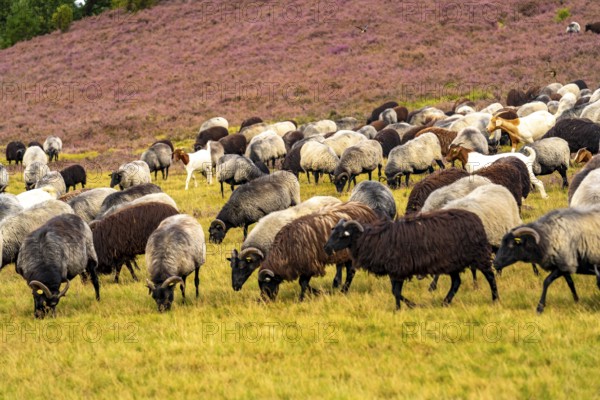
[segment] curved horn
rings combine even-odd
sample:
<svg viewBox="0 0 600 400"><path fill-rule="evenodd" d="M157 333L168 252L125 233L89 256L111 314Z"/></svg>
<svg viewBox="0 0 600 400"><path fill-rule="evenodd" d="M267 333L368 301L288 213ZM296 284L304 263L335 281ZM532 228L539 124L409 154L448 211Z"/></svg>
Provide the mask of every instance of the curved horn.
<svg viewBox="0 0 600 400"><path fill-rule="evenodd" d="M345 172L340 173L338 176L338 178L341 178L342 176L346 176L348 180L350 176L349 173L344 171Z"/></svg>
<svg viewBox="0 0 600 400"><path fill-rule="evenodd" d="M258 280L261 281L267 281L271 279L269 278L274 278L275 275L272 270L266 269L259 271Z"/></svg>
<svg viewBox="0 0 600 400"><path fill-rule="evenodd" d="M345 229L351 226L355 226L358 230L360 233L364 232L364 228L363 227L359 222L354 220L351 220L344 223L343 228Z"/></svg>
<svg viewBox="0 0 600 400"><path fill-rule="evenodd" d="M58 294L57 298L60 298L65 296L70 286L70 281L68 280L67 279L65 288Z"/></svg>
<svg viewBox="0 0 600 400"><path fill-rule="evenodd" d="M30 289L31 287L34 291L35 290L39 289L43 291L47 297L52 297L52 294L48 287L39 281L34 280L29 283Z"/></svg>
<svg viewBox="0 0 600 400"><path fill-rule="evenodd" d="M146 286L151 290L155 290L155 284L151 281L147 279L146 282Z"/></svg>
<svg viewBox="0 0 600 400"><path fill-rule="evenodd" d="M392 177L392 181L395 181L398 177L399 176L403 175L402 174L400 171L399 173L397 173Z"/></svg>
<svg viewBox="0 0 600 400"><path fill-rule="evenodd" d="M379 182L381 182L383 180L387 182L387 178L384 176L380 176L379 178Z"/></svg>
<svg viewBox="0 0 600 400"><path fill-rule="evenodd" d="M161 288L165 288L172 285L173 284L181 283L182 286L185 287L185 284L182 278L178 276L172 276L165 280L161 286Z"/></svg>
<svg viewBox="0 0 600 400"><path fill-rule="evenodd" d="M254 254L263 259L265 258L263 252L257 248L253 247L250 247L243 250L239 253L239 259L243 259L250 255Z"/></svg>
<svg viewBox="0 0 600 400"><path fill-rule="evenodd" d="M221 226L223 230L226 230L226 226L224 222L218 219L215 219L211 224L211 226L216 225Z"/></svg>
<svg viewBox="0 0 600 400"><path fill-rule="evenodd" d="M512 232L514 236L519 237L523 235L529 235L533 237L537 245L540 241L540 236L537 231L529 227L525 227L520 227L516 229Z"/></svg>

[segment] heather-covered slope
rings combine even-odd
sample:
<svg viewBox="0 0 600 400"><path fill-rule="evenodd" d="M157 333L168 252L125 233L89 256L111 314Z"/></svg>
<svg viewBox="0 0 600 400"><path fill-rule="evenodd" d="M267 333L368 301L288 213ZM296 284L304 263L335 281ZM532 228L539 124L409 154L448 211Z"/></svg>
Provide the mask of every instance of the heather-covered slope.
<svg viewBox="0 0 600 400"><path fill-rule="evenodd" d="M328 117L332 111L363 118L372 107L383 100L394 99L411 103L427 97L433 102L443 101L443 95L468 94L479 100L483 95L505 97L510 88L585 79L594 89L600 80L598 63L600 36L589 33L569 36L563 32L571 19L583 24L600 19L600 2L580 0L568 2L572 16L558 24L554 19L560 6L559 1L472 3L440 2L336 1L260 4L243 0L223 6L201 1L165 1L149 10L130 15L115 11L77 22L68 33L42 36L0 52L1 99L0 136L2 143L14 138L42 138L52 133L63 137L67 149L135 148L159 135L180 138L192 137L203 120L221 114L234 125L253 114L268 119ZM366 33L355 27L367 25ZM548 70L557 71L554 79Z"/></svg>

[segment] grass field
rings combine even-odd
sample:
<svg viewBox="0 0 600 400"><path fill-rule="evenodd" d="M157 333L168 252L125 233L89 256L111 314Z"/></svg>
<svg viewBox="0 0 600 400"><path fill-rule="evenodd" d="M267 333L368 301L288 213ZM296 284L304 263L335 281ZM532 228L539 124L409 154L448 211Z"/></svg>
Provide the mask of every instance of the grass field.
<svg viewBox="0 0 600 400"><path fill-rule="evenodd" d="M469 273L463 274L463 283L450 308L440 306L449 286L449 277L441 277L438 292L427 292L429 279L406 284L404 294L420 306L395 312L389 279L379 279L359 270L347 296L331 289L333 267L323 279L313 279L314 286L324 290L324 295L298 303L299 284L283 283L276 303L261 304L255 274L239 293L231 289L230 267L225 257L242 242L242 229L233 229L220 246L208 245L208 260L201 270L200 299L188 298L188 305L182 305L179 290L171 313L159 314L144 284L146 273L143 257L139 257L141 282L134 282L124 269L120 284L114 284L110 276L101 277L101 302L95 302L92 287L75 279L68 294L57 307L57 319L34 320L31 291L10 264L0 275L0 398L201 398L207 395L226 398L414 398L498 399L599 398L600 328L598 321L600 298L593 277L574 276L581 301L575 304L563 279L552 284L543 316L535 313L543 278L534 276L529 265L519 264L506 268L498 279L500 302L492 304L489 288L480 275L479 289L474 290ZM198 187L184 192L184 170L180 164L173 168L169 180L156 182L178 202L180 211L194 215L200 221L208 238L208 225L223 204L217 183L207 187L205 179L199 177ZM560 189L558 175L542 178L551 199L543 201L535 191L524 203L523 219L529 221L554 208L567 206L566 193ZM308 185L303 175L301 192L302 200L318 194L338 196L331 184ZM405 188L394 191L399 211L405 208L408 192ZM107 186L106 169L90 179L92 187ZM15 193L22 189L22 177L14 174L8 191ZM83 163L80 155L65 156Z"/></svg>

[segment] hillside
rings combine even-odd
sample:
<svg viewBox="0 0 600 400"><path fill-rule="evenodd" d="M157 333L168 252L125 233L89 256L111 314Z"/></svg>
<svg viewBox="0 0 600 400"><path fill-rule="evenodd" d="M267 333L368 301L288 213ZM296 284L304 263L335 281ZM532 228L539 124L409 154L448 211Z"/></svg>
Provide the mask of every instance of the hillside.
<svg viewBox="0 0 600 400"><path fill-rule="evenodd" d="M600 80L600 71L594 66L599 54L600 36L591 33L569 36L563 30L572 19L583 24L600 19L600 2L581 0L566 2L572 14L565 22L555 22L559 1L488 3L482 5L435 2L341 1L262 5L246 0L219 7L217 3L166 1L149 10L130 15L115 11L77 22L67 34L54 33L19 44L0 53L0 75L2 83L2 113L0 119L1 143L14 139L39 140L52 133L64 137L67 151L139 148L155 137L192 138L203 119L222 114L234 126L253 114L269 120L303 117L302 121L337 114L363 118L372 107L387 99L413 104L424 98L436 104L446 95L467 94L476 100L503 98L511 88L583 79L595 88ZM550 76L549 69L557 71L556 79ZM366 33L355 27L367 25Z"/></svg>

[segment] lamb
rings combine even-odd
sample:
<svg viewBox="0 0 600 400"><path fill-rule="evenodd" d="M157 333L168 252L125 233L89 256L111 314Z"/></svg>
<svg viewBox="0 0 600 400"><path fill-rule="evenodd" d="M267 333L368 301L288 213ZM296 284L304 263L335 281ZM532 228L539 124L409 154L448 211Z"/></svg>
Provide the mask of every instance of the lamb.
<svg viewBox="0 0 600 400"><path fill-rule="evenodd" d="M382 220L372 224L364 224L357 221L341 219L333 230L324 248L328 254L348 248L352 256L353 264L379 276L389 275L398 310L403 300L410 308L415 304L402 295L404 281L416 275L447 274L451 276L452 284L443 304L450 304L461 283L460 274L467 267L478 269L483 273L490 286L493 301L499 299L494 275L491 266L491 251L481 219L473 213L458 209L452 209L420 214L391 221Z"/></svg>
<svg viewBox="0 0 600 400"><path fill-rule="evenodd" d="M259 269L258 280L262 296L266 299L275 300L278 293L280 283L285 280L292 281L299 278L301 288L300 301L304 299L307 290L313 294L319 294L318 290L310 287L309 283L312 276L325 276L325 266L329 264L343 265L347 266L347 275L341 292L347 292L352 282L355 272L350 263L350 254L346 251L341 251L334 254L327 254L324 250L324 246L332 229L339 220L344 218L357 220L363 223L371 223L377 220L378 216L367 206L361 203L349 202L325 208L319 212L301 217L284 226L277 234L269 251Z"/></svg>
<svg viewBox="0 0 600 400"><path fill-rule="evenodd" d="M74 164L61 170L60 173L64 181L66 188L66 192L69 192L70 187L73 187L73 190L75 190L77 184L81 184L82 188L85 188L87 177L84 167L78 164Z"/></svg>
<svg viewBox="0 0 600 400"><path fill-rule="evenodd" d="M300 203L300 186L297 178L292 174L286 171L277 171L271 175L260 177L248 183L237 188L212 222L209 229L210 235L209 239L213 243L220 244L224 238L229 229L244 226L244 238L247 237L248 227L264 216L272 212L282 210Z"/></svg>
<svg viewBox="0 0 600 400"><path fill-rule="evenodd" d="M195 272L194 280L196 291L196 299L199 295L199 270L206 260L206 246L202 227L193 216L186 215L175 215L164 219L148 239L145 251L146 264L150 278L147 282L147 286L158 307L158 312L169 311L173 301L175 285L180 284L183 299L185 303L185 284L187 276Z"/></svg>
<svg viewBox="0 0 600 400"><path fill-rule="evenodd" d="M356 132L350 131L338 131L332 136L324 140L323 144L324 144L330 147L338 157L341 157L343 152L348 148L357 144L362 141L367 140L364 135Z"/></svg>
<svg viewBox="0 0 600 400"><path fill-rule="evenodd" d="M300 166L302 170L306 172L309 184L310 182L310 173L313 173L315 184L318 184L320 174L327 173L331 176L334 172L340 160L333 150L325 144L320 143L316 141L310 141L301 146L300 157Z"/></svg>
<svg viewBox="0 0 600 400"><path fill-rule="evenodd" d="M450 168L436 171L419 182L415 185L409 195L405 212L406 215L420 212L426 200L432 192L438 189L451 184L460 179L469 176L468 172L462 169L456 168Z"/></svg>
<svg viewBox="0 0 600 400"><path fill-rule="evenodd" d="M387 129L387 128L376 133L373 139L377 141L381 144L382 148L382 153L384 158L388 158L390 153L392 149L400 145L401 143L400 137L395 129Z"/></svg>
<svg viewBox="0 0 600 400"><path fill-rule="evenodd" d="M476 175L472 175L456 180L455 182L439 188L434 191L428 196L423 205L421 212L426 212L441 209L448 203L454 200L459 199L464 197L480 186L491 185L491 181L487 178Z"/></svg>
<svg viewBox="0 0 600 400"><path fill-rule="evenodd" d="M594 23L586 24L585 27L585 32L590 31L596 34L600 34L600 22L596 22Z"/></svg>
<svg viewBox="0 0 600 400"><path fill-rule="evenodd" d="M553 174L556 170L562 178L562 185L563 189L568 187L567 171L569 167L570 159L570 152L568 143L563 139L556 137L551 137L536 141L527 147L534 149L536 154L536 158L532 165L532 171L536 176Z"/></svg>
<svg viewBox="0 0 600 400"><path fill-rule="evenodd" d="M247 142L245 136L238 134L232 134L219 139L219 143L223 146L224 152L226 154L232 154L243 155L245 152L247 146Z"/></svg>
<svg viewBox="0 0 600 400"><path fill-rule="evenodd" d="M462 163L464 168L470 172L474 172L489 165L494 162L502 158L509 157L516 157L522 161L527 167L531 183L537 187L540 192L542 198L547 199L548 195L545 191L543 183L535 177L532 170L532 166L536 158L536 151L529 147L526 147L529 154L529 157L521 153L506 153L494 155L484 155L467 149L461 146L451 145L450 150L446 158L446 160L450 162L459 159Z"/></svg>
<svg viewBox="0 0 600 400"><path fill-rule="evenodd" d="M206 145L209 140L218 141L224 137L228 136L228 132L227 128L220 126L214 126L205 130L201 130L198 134L194 146L195 151L202 149L204 149Z"/></svg>
<svg viewBox="0 0 600 400"><path fill-rule="evenodd" d="M566 29L566 33L570 34L575 33L580 33L581 29L580 24L576 22L573 21L568 25Z"/></svg>
<svg viewBox="0 0 600 400"><path fill-rule="evenodd" d="M578 302L578 296L571 275L575 273L580 274L597 275L597 264L600 264L600 207L576 207L570 208L553 210L533 222L516 227L503 237L501 246L494 260L494 266L498 271L518 261L532 262L538 264L545 270L551 272L544 281L542 294L537 307L537 312L542 313L545 307L547 290L550 284L558 278L564 277L572 293L574 300Z"/></svg>
<svg viewBox="0 0 600 400"><path fill-rule="evenodd" d="M489 148L487 140L485 136L478 130L474 128L465 128L458 132L456 138L452 142L448 150L449 150L452 145L459 145L477 152L483 154L489 154Z"/></svg>
<svg viewBox="0 0 600 400"><path fill-rule="evenodd" d="M0 222L10 215L16 214L24 209L15 195L7 193L2 193L0 196Z"/></svg>
<svg viewBox="0 0 600 400"><path fill-rule="evenodd" d="M392 189L398 188L401 183L401 177L405 177L406 186L408 189L410 174L421 174L426 171L433 172L433 168L432 163L435 161L440 168L444 169L445 167L442 161L441 149L439 140L434 133L428 132L402 145L395 148L390 152L385 170L386 179L389 187Z"/></svg>
<svg viewBox="0 0 600 400"><path fill-rule="evenodd" d="M0 224L0 238L2 238L2 244L1 248L2 254L2 261L0 269L11 263L16 262L22 242L28 234L37 229L43 225L52 218L61 214L72 214L73 210L66 203L51 199L40 203L4 218Z"/></svg>
<svg viewBox="0 0 600 400"><path fill-rule="evenodd" d="M286 149L286 150L288 154L291 150L293 145L297 142L303 139L304 139L304 134L297 130L293 130L295 131L290 131L285 134L282 138L284 142Z"/></svg>
<svg viewBox="0 0 600 400"><path fill-rule="evenodd" d="M137 190L143 187L143 186L138 186L119 192L111 188L96 188L82 193L71 199L67 202L72 208L75 214L82 218L87 223L89 223L96 218L100 210L104 200L110 195L115 193L124 194L132 190Z"/></svg>
<svg viewBox="0 0 600 400"><path fill-rule="evenodd" d="M263 169L256 165L249 159L243 156L233 155L229 155L220 158L216 168L216 177L220 184L222 197L224 198L224 183L230 184L232 193L236 185L242 185L262 176L269 174L269 171L264 164L260 163Z"/></svg>
<svg viewBox="0 0 600 400"><path fill-rule="evenodd" d="M54 188L56 193L56 197L61 196L66 193L66 185L62 176L59 172L55 171L49 172L40 179L39 179L35 185L35 189L40 189L45 187L50 186Z"/></svg>
<svg viewBox="0 0 600 400"><path fill-rule="evenodd" d="M381 177L381 170L383 159L382 147L379 142L372 140L364 140L346 149L343 153L338 163L333 172L334 176L334 183L338 192L341 193L347 181L347 190L349 190L352 180L356 184L356 176L364 173L368 173L368 179L371 180L373 170L378 169L378 177Z"/></svg>
<svg viewBox="0 0 600 400"><path fill-rule="evenodd" d="M543 138L558 137L567 141L570 152L575 153L582 148L588 149L593 154L597 154L599 151L600 133L600 126L597 124L587 119L573 118L571 119L564 119L557 122L555 126L546 133Z"/></svg>
<svg viewBox="0 0 600 400"><path fill-rule="evenodd" d="M95 216L98 220L102 217L107 210L116 205L132 201L148 194L162 192L161 188L153 184L149 183L131 187L119 192L108 193L101 202L99 209ZM100 193L94 196L103 197ZM97 203L96 199L91 203Z"/></svg>
<svg viewBox="0 0 600 400"><path fill-rule="evenodd" d="M167 144L159 143L152 145L149 149L142 154L140 159L148 165L150 173L154 172L156 181L157 178L157 172L160 171L164 180L168 178L169 169L171 162L173 152Z"/></svg>
<svg viewBox="0 0 600 400"><path fill-rule="evenodd" d="M43 150L48 156L50 161L54 160L58 162L58 155L62 150L62 140L55 136L49 136L45 141L43 145Z"/></svg>
<svg viewBox="0 0 600 400"><path fill-rule="evenodd" d="M212 160L210 150L210 148L202 150L199 150L193 153L187 153L180 149L176 149L173 155L173 161L176 162L181 160L184 165L187 172L186 184L184 189L188 191L189 183L192 177L194 178L194 186L197 187L197 182L193 172L200 169L204 175L206 175L208 185L212 184Z"/></svg>
<svg viewBox="0 0 600 400"><path fill-rule="evenodd" d="M249 234L242 244L240 252L234 249L229 259L232 270L232 286L235 291L239 291L250 276L257 269L268 254L275 237L282 228L293 221L301 217L321 210L326 207L341 204L341 201L333 197L327 196L316 196L293 207L271 213L261 218ZM341 277L335 282L339 283Z"/></svg>
<svg viewBox="0 0 600 400"><path fill-rule="evenodd" d="M271 161L274 168L276 159L285 157L287 153L283 139L273 131L268 130L253 138L248 145L245 156L256 162L260 161L268 165L268 162Z"/></svg>
<svg viewBox="0 0 600 400"><path fill-rule="evenodd" d="M213 127L222 127L226 129L230 128L229 127L229 123L225 118L221 117L213 117L206 121L202 124L199 130L199 132L201 132Z"/></svg>
<svg viewBox="0 0 600 400"><path fill-rule="evenodd" d="M23 162L23 157L26 150L25 146L22 142L18 141L13 141L8 143L5 155L9 165L14 161L16 165Z"/></svg>
<svg viewBox="0 0 600 400"><path fill-rule="evenodd" d="M8 186L9 182L9 175L8 171L5 166L4 166L0 164L0 193L6 192L5 191Z"/></svg>
<svg viewBox="0 0 600 400"><path fill-rule="evenodd" d="M359 202L368 206L376 212L381 215L382 218L388 217L393 220L397 214L395 201L391 190L387 187L376 181L362 181L353 190L349 199L350 202Z"/></svg>
<svg viewBox="0 0 600 400"><path fill-rule="evenodd" d="M166 204L172 207L177 210L178 208L176 203L171 196L163 192L147 194L143 196L139 197L128 202L122 203L109 208L103 213L99 219L105 218L126 207L129 207L144 203L157 203Z"/></svg>
<svg viewBox="0 0 600 400"><path fill-rule="evenodd" d="M47 186L43 188L30 190L19 194L16 196L18 200L24 209L30 208L40 203L44 202L48 200L54 200L58 198L55 188L51 186Z"/></svg>
<svg viewBox="0 0 600 400"><path fill-rule="evenodd" d="M436 135L438 139L440 144L441 152L442 156L446 157L450 144L456 139L458 132L441 128L433 127L428 127L418 132L415 137L421 136L428 132L430 132Z"/></svg>
<svg viewBox="0 0 600 400"><path fill-rule="evenodd" d="M148 164L145 161L137 160L132 162L120 165L117 171L112 172L109 176L111 179L110 186L112 188L117 185L122 190L135 186L151 182L150 171Z"/></svg>
<svg viewBox="0 0 600 400"><path fill-rule="evenodd" d="M490 134L497 129L502 129L508 133L510 137L512 146L512 152L515 152L517 144L521 142L527 143L531 143L541 138L555 125L556 120L555 116L546 111L538 111L524 117L518 118L506 118L507 112L500 112L494 115L491 119L487 129Z"/></svg>
<svg viewBox="0 0 600 400"><path fill-rule="evenodd" d="M98 258L98 273L107 274L115 272L114 281L118 283L122 265L125 263L133 278L137 282L137 278L130 263L137 255L144 254L148 238L164 219L179 214L177 210L170 206L162 203L144 203L124 208L100 220L96 220L90 225L93 235L93 240Z"/></svg>
<svg viewBox="0 0 600 400"><path fill-rule="evenodd" d="M600 204L600 169L596 169L589 172L581 182L569 201L569 206L571 207L594 206Z"/></svg>
<svg viewBox="0 0 600 400"><path fill-rule="evenodd" d="M50 311L55 318L55 309L61 297L64 297L70 286L70 280L79 275L89 273L96 295L96 300L100 301L100 289L96 269L98 263L89 226L78 216L70 214L64 214L52 218L42 226L29 234L24 240L20 248L16 264L16 272L24 278L33 292L34 304L34 317L43 319ZM63 282L67 282L65 287L61 292L60 287Z"/></svg>

